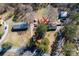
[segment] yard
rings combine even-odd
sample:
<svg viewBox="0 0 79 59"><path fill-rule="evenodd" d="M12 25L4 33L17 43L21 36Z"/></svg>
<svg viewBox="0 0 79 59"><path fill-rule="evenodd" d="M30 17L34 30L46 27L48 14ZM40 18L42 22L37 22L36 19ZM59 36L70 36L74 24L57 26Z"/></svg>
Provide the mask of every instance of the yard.
<svg viewBox="0 0 79 59"><path fill-rule="evenodd" d="M26 30L28 31L18 32L12 32L11 30L13 22L12 20L13 18L12 16L10 19L6 20L7 24L9 25L9 29L7 30L9 30L4 42L2 43L7 42L9 42L13 44L13 48L18 48L22 46L23 44L23 46L27 44L30 38L31 33L30 35L30 29Z"/></svg>
<svg viewBox="0 0 79 59"><path fill-rule="evenodd" d="M4 30L3 26L0 26L0 37L4 34Z"/></svg>
<svg viewBox="0 0 79 59"><path fill-rule="evenodd" d="M49 39L49 42L50 40L48 51L49 49L49 53L51 53L51 46L55 40L55 33L57 32L54 32L50 31L52 32L47 32L45 36Z"/></svg>
<svg viewBox="0 0 79 59"><path fill-rule="evenodd" d="M47 10L47 8L43 8L39 10L38 10L36 14L36 18L38 19L43 18L41 17L47 15L45 14L50 15L48 13L51 12L52 12L51 21L55 23L58 23L57 19L58 21L57 16L57 9L55 8L51 8L51 11L48 11L50 9ZM49 49L48 47L49 52L47 53L51 53L51 46L55 40L55 35L56 31L59 31L57 30L55 31L47 32L45 36L46 37L49 39L50 43L49 44ZM45 10L46 11L48 12L46 14Z"/></svg>
<svg viewBox="0 0 79 59"><path fill-rule="evenodd" d="M2 43L9 42L13 44L13 46L11 47L15 48L19 48L26 45L26 43L27 45L31 37L31 31L30 27L27 31L17 32L12 32L11 30L13 22L12 20L13 18L12 16L10 19L6 20L7 24L9 25L9 29L7 30L9 30L4 42ZM51 46L55 40L55 36L54 36L56 32L57 31L50 31L52 32L47 32L45 36L49 39L49 42L50 40L48 51L49 49L49 54L51 51ZM36 12L35 18L38 19L42 18L42 15L43 17L46 9L47 8L43 8L39 10ZM52 20L56 19L55 20L58 18L54 18ZM54 13L55 13L55 12L54 11Z"/></svg>

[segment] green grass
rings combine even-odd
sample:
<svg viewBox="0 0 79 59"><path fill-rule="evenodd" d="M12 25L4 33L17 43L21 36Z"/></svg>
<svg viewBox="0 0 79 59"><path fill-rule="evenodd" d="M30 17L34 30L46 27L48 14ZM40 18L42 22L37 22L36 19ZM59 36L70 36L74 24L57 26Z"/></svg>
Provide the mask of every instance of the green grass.
<svg viewBox="0 0 79 59"><path fill-rule="evenodd" d="M8 12L5 17L5 20L7 20L13 16L14 15L10 12Z"/></svg>
<svg viewBox="0 0 79 59"><path fill-rule="evenodd" d="M4 31L3 26L0 26L0 38L4 33Z"/></svg>

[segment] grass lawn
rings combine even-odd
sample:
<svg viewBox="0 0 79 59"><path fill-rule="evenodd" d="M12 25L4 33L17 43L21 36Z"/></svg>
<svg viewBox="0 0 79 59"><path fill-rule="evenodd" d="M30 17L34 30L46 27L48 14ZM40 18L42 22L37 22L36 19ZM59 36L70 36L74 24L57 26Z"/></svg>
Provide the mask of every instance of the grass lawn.
<svg viewBox="0 0 79 59"><path fill-rule="evenodd" d="M9 34L7 36L5 41L3 42L8 42L12 43L14 48L18 48L27 44L30 38L29 36L30 36L29 30L27 31L21 32L21 34L16 32L15 33L13 32L9 32Z"/></svg>
<svg viewBox="0 0 79 59"><path fill-rule="evenodd" d="M14 18L11 18L7 20L6 21L9 26L8 33L6 37L4 42L2 43L8 42L12 43L13 47L12 45L13 48L18 48L22 46L22 45L26 45L28 42L31 36L30 31L30 29L26 31L20 32L13 32L11 31L13 22L12 19Z"/></svg>
<svg viewBox="0 0 79 59"><path fill-rule="evenodd" d="M5 41L3 42L8 42L12 43L14 48L17 48L23 46L21 45L26 45L29 41L29 40L31 37L31 31L30 33L31 30L30 29L26 31L17 33L18 32L11 32L12 23L13 23L11 20L7 22L9 25L9 32L7 36ZM42 10L38 10L36 14L38 18L39 17L42 17L44 13L44 10L46 9L40 9ZM20 34L21 34L21 35L20 36Z"/></svg>
<svg viewBox="0 0 79 59"><path fill-rule="evenodd" d="M4 30L3 26L0 26L0 37L4 34Z"/></svg>
<svg viewBox="0 0 79 59"><path fill-rule="evenodd" d="M48 49L50 54L51 52L51 46L55 40L55 33L57 32L50 31L52 32L47 32L45 36L46 37L48 38L50 43L49 44L49 48Z"/></svg>
<svg viewBox="0 0 79 59"><path fill-rule="evenodd" d="M45 9L46 8L41 8L43 9L39 9L36 13L36 18L38 19L42 18L43 15L44 17Z"/></svg>

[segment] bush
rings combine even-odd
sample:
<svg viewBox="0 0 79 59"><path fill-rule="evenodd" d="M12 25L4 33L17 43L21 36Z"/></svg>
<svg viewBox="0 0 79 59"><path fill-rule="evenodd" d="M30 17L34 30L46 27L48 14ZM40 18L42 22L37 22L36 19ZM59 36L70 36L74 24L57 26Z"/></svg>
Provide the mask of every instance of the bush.
<svg viewBox="0 0 79 59"><path fill-rule="evenodd" d="M31 38L28 46L28 47L32 48L30 47L35 46L35 40L34 42Z"/></svg>
<svg viewBox="0 0 79 59"><path fill-rule="evenodd" d="M8 13L6 17L5 16L5 20L7 20L13 16L13 14L12 13Z"/></svg>
<svg viewBox="0 0 79 59"><path fill-rule="evenodd" d="M69 17L72 19L73 23L76 22L77 25L79 25L79 13L74 13Z"/></svg>
<svg viewBox="0 0 79 59"><path fill-rule="evenodd" d="M42 39L41 43L39 43L36 41L30 40L30 42L29 47L32 48L30 47L34 48L34 47L38 49L39 50L41 51L39 52L44 52L42 53L48 52L48 48L49 42L48 38L43 38L45 39Z"/></svg>
<svg viewBox="0 0 79 59"><path fill-rule="evenodd" d="M42 8L43 8L47 7L48 3L42 3L44 4L40 3L39 4L37 3L33 4L32 4L34 12L35 11L36 11Z"/></svg>
<svg viewBox="0 0 79 59"><path fill-rule="evenodd" d="M48 52L48 48L49 42L48 38L45 38L41 40L43 41L39 44L38 44L37 48L42 52L44 52L42 53Z"/></svg>
<svg viewBox="0 0 79 59"><path fill-rule="evenodd" d="M13 45L9 42L5 42L7 43L2 44L2 48L8 48L12 46Z"/></svg>
<svg viewBox="0 0 79 59"><path fill-rule="evenodd" d="M72 54L73 50L75 47L76 46L72 43L65 43L63 47L64 55L69 56Z"/></svg>
<svg viewBox="0 0 79 59"><path fill-rule="evenodd" d="M68 24L70 25L65 25L62 31L62 35L65 39L67 41L73 42L73 38L76 36L77 26L72 24Z"/></svg>
<svg viewBox="0 0 79 59"><path fill-rule="evenodd" d="M43 24L39 24L36 30L35 34L40 38L44 38L45 34L47 30L47 25Z"/></svg>

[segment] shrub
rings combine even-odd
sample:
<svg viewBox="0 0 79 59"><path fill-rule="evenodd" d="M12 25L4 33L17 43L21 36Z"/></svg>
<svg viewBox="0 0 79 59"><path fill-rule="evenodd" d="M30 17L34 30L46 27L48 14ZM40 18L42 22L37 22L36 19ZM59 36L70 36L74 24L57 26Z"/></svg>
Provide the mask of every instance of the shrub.
<svg viewBox="0 0 79 59"><path fill-rule="evenodd" d="M13 45L9 42L6 42L2 44L2 48L8 48L12 46Z"/></svg>
<svg viewBox="0 0 79 59"><path fill-rule="evenodd" d="M47 30L47 25L43 24L39 24L36 30L35 34L40 38L44 38L45 34Z"/></svg>
<svg viewBox="0 0 79 59"><path fill-rule="evenodd" d="M41 40L43 41L39 44L38 44L37 48L42 52L44 52L42 53L48 52L48 48L49 42L48 38L45 38Z"/></svg>
<svg viewBox="0 0 79 59"><path fill-rule="evenodd" d="M13 14L12 13L8 13L6 17L5 15L5 20L7 20L13 16Z"/></svg>
<svg viewBox="0 0 79 59"><path fill-rule="evenodd" d="M69 56L72 54L73 50L75 47L76 46L72 43L65 43L63 47L64 55Z"/></svg>

